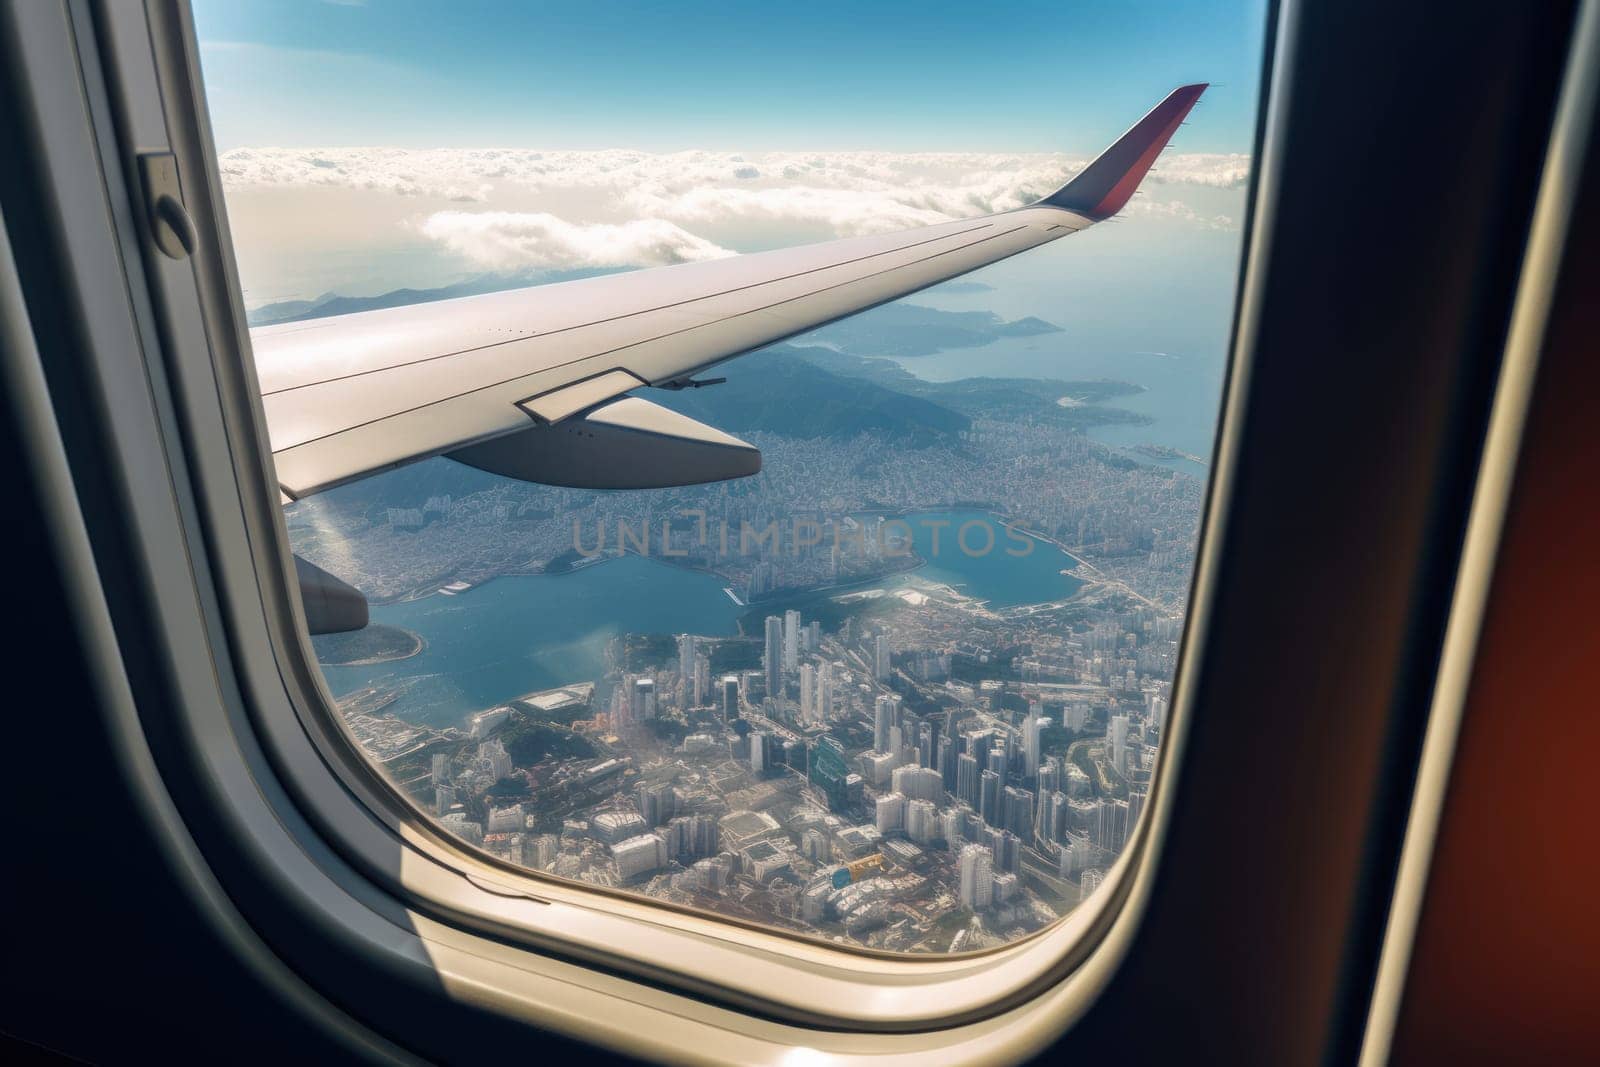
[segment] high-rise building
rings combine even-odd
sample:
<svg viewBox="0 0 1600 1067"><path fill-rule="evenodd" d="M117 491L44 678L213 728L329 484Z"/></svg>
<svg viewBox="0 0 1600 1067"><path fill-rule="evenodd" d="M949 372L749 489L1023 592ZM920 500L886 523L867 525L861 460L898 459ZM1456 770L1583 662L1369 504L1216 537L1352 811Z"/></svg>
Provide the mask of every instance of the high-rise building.
<svg viewBox="0 0 1600 1067"><path fill-rule="evenodd" d="M805 635L805 646L808 651L814 652L820 650L822 641L820 621L814 620L807 625Z"/></svg>
<svg viewBox="0 0 1600 1067"><path fill-rule="evenodd" d="M749 763L751 770L757 774L761 774L767 769L768 741L769 735L762 731L752 731L748 736L749 748Z"/></svg>
<svg viewBox="0 0 1600 1067"><path fill-rule="evenodd" d="M1076 733L1083 730L1087 722L1089 711L1088 705L1082 704L1072 704L1063 708L1063 724L1065 728Z"/></svg>
<svg viewBox="0 0 1600 1067"><path fill-rule="evenodd" d="M814 827L805 831L801 838L800 848L802 856L819 864L826 864L832 859L832 847L827 835L820 829Z"/></svg>
<svg viewBox="0 0 1600 1067"><path fill-rule="evenodd" d="M816 669L812 664L808 663L801 666L799 673L800 709L799 714L801 723L814 721L814 706L816 698Z"/></svg>
<svg viewBox="0 0 1600 1067"><path fill-rule="evenodd" d="M1006 747L997 744L989 750L986 756L986 769L995 774L1003 780L1007 776L1009 763Z"/></svg>
<svg viewBox="0 0 1600 1067"><path fill-rule="evenodd" d="M973 754L962 754L957 758L956 785L955 795L970 807L976 808L980 801L980 772L978 762Z"/></svg>
<svg viewBox="0 0 1600 1067"><path fill-rule="evenodd" d="M959 860L959 890L961 903L964 907L976 911L988 909L992 901L993 885L993 857L990 849L981 845L973 844L962 847Z"/></svg>
<svg viewBox="0 0 1600 1067"><path fill-rule="evenodd" d="M892 774L892 788L909 798L936 802L941 796L943 789L942 779L938 773L930 768L909 765L895 768Z"/></svg>
<svg viewBox="0 0 1600 1067"><path fill-rule="evenodd" d="M933 768L935 755L935 741L937 734L937 728L935 723L925 721L918 726L918 765L925 768Z"/></svg>
<svg viewBox="0 0 1600 1067"><path fill-rule="evenodd" d="M993 876L993 902L995 906L1002 906L1008 903L1017 895L1020 885L1020 881L1016 873L1000 872Z"/></svg>
<svg viewBox="0 0 1600 1067"><path fill-rule="evenodd" d="M520 804L513 804L503 808L490 808L485 827L486 833L509 833L523 830L525 818L524 807Z"/></svg>
<svg viewBox="0 0 1600 1067"><path fill-rule="evenodd" d="M693 706L699 707L705 705L711 699L711 681L709 657L701 653L695 656L694 676L691 699Z"/></svg>
<svg viewBox="0 0 1600 1067"><path fill-rule="evenodd" d="M649 828L660 826L672 819L676 813L677 805L677 796L670 781L657 783L640 783L636 791L636 798L640 814Z"/></svg>
<svg viewBox="0 0 1600 1067"><path fill-rule="evenodd" d="M823 660L817 668L816 692L813 710L813 721L819 723L826 722L833 713L833 676L831 663Z"/></svg>
<svg viewBox="0 0 1600 1067"><path fill-rule="evenodd" d="M980 777L978 813L985 824L991 826L1001 826L1001 777L992 770L984 770Z"/></svg>
<svg viewBox="0 0 1600 1067"><path fill-rule="evenodd" d="M660 868L668 862L667 847L662 837L653 833L636 836L619 842L613 846L613 857L621 880L627 881Z"/></svg>
<svg viewBox="0 0 1600 1067"><path fill-rule="evenodd" d="M613 731L619 733L626 731L631 724L631 711L633 695L634 676L625 674L620 684L614 688L611 695L610 712L610 726Z"/></svg>
<svg viewBox="0 0 1600 1067"><path fill-rule="evenodd" d="M687 690L692 690L692 686L696 668L696 659L698 651L697 638L693 635L683 634L677 636L678 668L680 677L684 682Z"/></svg>
<svg viewBox="0 0 1600 1067"><path fill-rule="evenodd" d="M989 842L993 857L993 870L1015 873L1020 869L1022 839L1007 829L991 829L989 833Z"/></svg>
<svg viewBox="0 0 1600 1067"><path fill-rule="evenodd" d="M431 773L430 784L436 788L448 783L450 778L450 758L447 754L437 753L431 756Z"/></svg>
<svg viewBox="0 0 1600 1067"><path fill-rule="evenodd" d="M1025 841L1031 840L1034 821L1034 794L1029 789L1013 786L1006 786L1002 795L1003 825L1010 832Z"/></svg>
<svg viewBox="0 0 1600 1067"><path fill-rule="evenodd" d="M721 711L725 725L740 717L739 686L738 676L729 674L723 677L720 682L721 694Z"/></svg>
<svg viewBox="0 0 1600 1067"><path fill-rule="evenodd" d="M928 800L912 799L906 803L905 825L907 836L914 842L920 845L928 845L939 833L938 817L934 803Z"/></svg>
<svg viewBox="0 0 1600 1067"><path fill-rule="evenodd" d="M1038 772L1038 792L1040 796L1045 796L1062 788L1060 757L1051 756L1044 760L1040 765Z"/></svg>
<svg viewBox="0 0 1600 1067"><path fill-rule="evenodd" d="M708 814L681 815L670 819L660 832L667 843L669 858L683 857L691 860L712 855L717 852L719 839L717 820Z"/></svg>
<svg viewBox="0 0 1600 1067"><path fill-rule="evenodd" d="M1070 801L1066 794L1058 790L1049 795L1048 814L1044 816L1043 836L1052 841L1064 841L1068 830L1070 810Z"/></svg>
<svg viewBox="0 0 1600 1067"><path fill-rule="evenodd" d="M1128 800L1107 800L1102 807L1102 811L1106 813L1108 824L1106 832L1107 842L1104 847L1114 854L1120 852L1125 845L1131 824L1129 818L1130 806Z"/></svg>
<svg viewBox="0 0 1600 1067"><path fill-rule="evenodd" d="M637 679L634 683L630 713L631 723L642 723L656 717L656 696L654 680L648 677Z"/></svg>
<svg viewBox="0 0 1600 1067"><path fill-rule="evenodd" d="M958 807L953 807L940 814L940 836L946 841L946 846L952 850L956 850L964 840L964 819L965 813Z"/></svg>
<svg viewBox="0 0 1600 1067"><path fill-rule="evenodd" d="M1042 757L1042 733L1048 721L1041 714L1031 713L1024 723L1023 734L1023 743L1025 774L1030 779L1038 775ZM1036 704L1035 708L1042 707Z"/></svg>
<svg viewBox="0 0 1600 1067"><path fill-rule="evenodd" d="M852 800L852 792L860 789L860 777L849 770L843 747L835 738L824 736L818 739L811 749L807 774L810 781L823 791L831 811L838 812L845 810Z"/></svg>
<svg viewBox="0 0 1600 1067"><path fill-rule="evenodd" d="M1128 753L1127 736L1129 722L1128 715L1113 715L1110 720L1109 737L1112 765L1120 775L1127 772L1127 757Z"/></svg>
<svg viewBox="0 0 1600 1067"><path fill-rule="evenodd" d="M783 669L793 673L798 667L800 644L801 615L798 610L789 610L785 612L784 623L783 646Z"/></svg>
<svg viewBox="0 0 1600 1067"><path fill-rule="evenodd" d="M892 670L892 652L887 634L879 633L874 637L873 652L873 663L874 677L879 681L886 681L890 678Z"/></svg>
<svg viewBox="0 0 1600 1067"><path fill-rule="evenodd" d="M491 780L498 781L509 776L513 768L512 760L500 740L496 738L478 745L477 762L481 770L489 776Z"/></svg>
<svg viewBox="0 0 1600 1067"><path fill-rule="evenodd" d="M1142 789L1130 789L1128 797L1127 833L1131 834L1136 826L1147 802L1147 792Z"/></svg>
<svg viewBox="0 0 1600 1067"><path fill-rule="evenodd" d="M906 823L906 796L896 792L881 795L877 798L875 808L875 819L876 827L880 834L884 834L905 829Z"/></svg>
<svg viewBox="0 0 1600 1067"><path fill-rule="evenodd" d="M897 760L895 756L889 753L871 752L861 757L861 766L866 773L867 779L874 788L883 788L889 785L892 773L896 766Z"/></svg>
<svg viewBox="0 0 1600 1067"><path fill-rule="evenodd" d="M783 637L783 622L779 616L768 616L765 621L765 681L768 695L776 699L782 695Z"/></svg>
<svg viewBox="0 0 1600 1067"><path fill-rule="evenodd" d="M953 793L957 791L957 762L956 745L950 736L940 736L937 746L934 765L941 777L944 790Z"/></svg>
<svg viewBox="0 0 1600 1067"><path fill-rule="evenodd" d="M457 801L456 789L448 785L442 785L435 788L434 815L441 816L445 815Z"/></svg>
<svg viewBox="0 0 1600 1067"><path fill-rule="evenodd" d="M887 752L891 751L891 732L896 724L897 702L893 696L881 695L875 700L874 717L874 751Z"/></svg>
<svg viewBox="0 0 1600 1067"><path fill-rule="evenodd" d="M1069 832L1063 840L1059 861L1059 873L1061 878L1066 878L1086 868L1090 862L1092 845L1085 835Z"/></svg>

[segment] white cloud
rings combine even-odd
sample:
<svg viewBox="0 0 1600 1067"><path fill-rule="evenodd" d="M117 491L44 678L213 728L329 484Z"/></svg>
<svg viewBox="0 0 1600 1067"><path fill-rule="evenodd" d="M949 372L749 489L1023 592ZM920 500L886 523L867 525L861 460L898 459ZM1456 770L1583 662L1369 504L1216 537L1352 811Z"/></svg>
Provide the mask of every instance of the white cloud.
<svg viewBox="0 0 1600 1067"><path fill-rule="evenodd" d="M1207 215L1199 212L1189 205L1177 200L1160 201L1141 197L1137 197L1130 201L1125 210L1129 215L1180 220L1206 229L1221 230L1233 230L1238 225L1232 217L1220 214Z"/></svg>
<svg viewBox="0 0 1600 1067"><path fill-rule="evenodd" d="M1052 154L832 152L751 154L701 151L649 153L628 150L548 151L521 149L407 149L358 147L325 149L241 148L223 153L220 162L223 180L233 187L323 185L390 191L403 195L453 195L464 189L484 198L496 186L527 189L576 188L628 191L642 189L668 194L715 186L764 186L781 181L810 188L883 193L900 202L947 211L993 210L1030 195L1044 195L1082 168L1083 161ZM1162 157L1149 177L1156 182L1223 188L1242 186L1248 178L1250 157L1238 154L1181 154Z"/></svg>
<svg viewBox="0 0 1600 1067"><path fill-rule="evenodd" d="M1163 155L1149 175L1149 180L1169 184L1190 184L1221 188L1241 188L1248 183L1252 163L1250 155L1234 153L1230 154L1185 154Z"/></svg>
<svg viewBox="0 0 1600 1067"><path fill-rule="evenodd" d="M485 268L495 270L641 266L656 266L724 257L735 253L660 219L638 219L620 224L575 224L545 213L443 211L432 214L419 225L422 233Z"/></svg>
<svg viewBox="0 0 1600 1067"><path fill-rule="evenodd" d="M569 269L581 267L641 267L726 256L752 233L809 239L881 233L1016 208L1048 195L1085 165L1060 154L836 152L736 153L700 150L658 154L622 149L583 151L519 149L275 148L239 148L221 154L219 169L230 196L248 191L287 190L302 198L307 219L328 211L351 217L350 200L317 199L336 189L376 195L361 198L359 217L394 234L420 233L441 250L459 254L483 269ZM1233 229L1233 219L1217 212L1221 191L1237 189L1249 179L1248 155L1185 154L1163 156L1128 212L1187 227Z"/></svg>

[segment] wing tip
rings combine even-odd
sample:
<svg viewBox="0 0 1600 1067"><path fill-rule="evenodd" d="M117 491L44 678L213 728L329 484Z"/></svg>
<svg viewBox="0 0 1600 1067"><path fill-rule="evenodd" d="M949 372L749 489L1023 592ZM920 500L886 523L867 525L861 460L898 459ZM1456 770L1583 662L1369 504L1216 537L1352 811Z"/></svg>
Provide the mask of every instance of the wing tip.
<svg viewBox="0 0 1600 1067"><path fill-rule="evenodd" d="M1121 137L1058 190L1037 203L1066 209L1098 221L1114 215L1124 207L1172 136L1211 83L1200 82L1183 85L1174 89Z"/></svg>

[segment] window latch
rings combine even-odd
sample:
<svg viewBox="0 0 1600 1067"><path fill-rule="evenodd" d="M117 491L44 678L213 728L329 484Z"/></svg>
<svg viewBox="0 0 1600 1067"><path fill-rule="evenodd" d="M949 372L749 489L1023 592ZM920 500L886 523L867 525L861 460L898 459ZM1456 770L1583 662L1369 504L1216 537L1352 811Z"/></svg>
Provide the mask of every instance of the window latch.
<svg viewBox="0 0 1600 1067"><path fill-rule="evenodd" d="M197 245L197 233L193 222L183 203L174 153L168 151L149 151L138 154L138 165L147 221L156 244L163 254L177 261L192 255Z"/></svg>

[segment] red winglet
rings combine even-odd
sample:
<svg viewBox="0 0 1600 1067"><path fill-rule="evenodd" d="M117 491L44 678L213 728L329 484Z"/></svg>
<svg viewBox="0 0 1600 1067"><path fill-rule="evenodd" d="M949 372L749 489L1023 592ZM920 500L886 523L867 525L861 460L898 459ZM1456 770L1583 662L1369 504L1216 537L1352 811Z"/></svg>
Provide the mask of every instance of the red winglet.
<svg viewBox="0 0 1600 1067"><path fill-rule="evenodd" d="M1103 219L1115 214L1124 207L1174 133L1207 87L1207 82L1177 88L1066 185L1038 203L1063 208L1097 219Z"/></svg>

